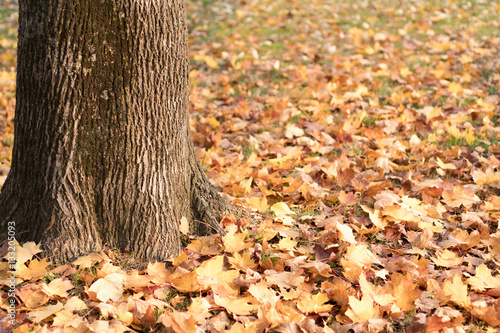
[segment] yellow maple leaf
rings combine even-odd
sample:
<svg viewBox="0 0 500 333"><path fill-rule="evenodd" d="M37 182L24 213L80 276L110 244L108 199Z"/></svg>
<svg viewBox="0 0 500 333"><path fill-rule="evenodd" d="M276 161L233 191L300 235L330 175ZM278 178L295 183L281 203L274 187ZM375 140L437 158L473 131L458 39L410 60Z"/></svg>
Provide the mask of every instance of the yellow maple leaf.
<svg viewBox="0 0 500 333"><path fill-rule="evenodd" d="M279 251L280 250L284 251L289 250L296 246L298 242L293 240L289 237L285 237L280 240L276 247Z"/></svg>
<svg viewBox="0 0 500 333"><path fill-rule="evenodd" d="M250 294L256 298L260 303L270 302L274 304L275 303L279 300L279 296L276 295L276 291L269 287L267 283L263 282L255 284L253 284L250 286L248 290Z"/></svg>
<svg viewBox="0 0 500 333"><path fill-rule="evenodd" d="M364 273L359 275L359 282L361 290L364 295L368 295L373 298L375 302L382 306L385 306L390 304L395 303L395 297L387 292L383 286L373 286L368 282Z"/></svg>
<svg viewBox="0 0 500 333"><path fill-rule="evenodd" d="M204 298L194 298L191 303L187 310L192 313L199 315L201 314L205 317L211 316L210 315L209 310L211 306L209 302Z"/></svg>
<svg viewBox="0 0 500 333"><path fill-rule="evenodd" d="M374 263L379 263L379 261L375 255L369 250L367 245L364 244L358 245L351 244L347 250L345 257L346 260L356 263L358 266L367 267L371 266Z"/></svg>
<svg viewBox="0 0 500 333"><path fill-rule="evenodd" d="M139 275L139 273L137 270L133 270L125 276L124 281L124 287L125 289L134 288L142 288L147 286L151 284L152 277L146 274L144 275ZM183 250L182 253L184 253Z"/></svg>
<svg viewBox="0 0 500 333"><path fill-rule="evenodd" d="M178 290L182 292L192 292L199 291L201 287L198 281L198 277L195 270L191 272L185 274L176 272L170 276L170 280L173 286ZM208 290L208 287L203 288Z"/></svg>
<svg viewBox="0 0 500 333"><path fill-rule="evenodd" d="M25 280L31 280L31 279L35 280L43 278L45 275L47 266L51 263L47 261L47 258L45 258L40 261L36 259L31 260L29 264L28 269L22 271L22 272L18 270L16 276Z"/></svg>
<svg viewBox="0 0 500 333"><path fill-rule="evenodd" d="M474 290L481 291L492 288L500 288L500 274L496 276L492 276L491 271L486 265L482 264L476 268L476 275L468 279L467 282Z"/></svg>
<svg viewBox="0 0 500 333"><path fill-rule="evenodd" d="M207 117L206 119L208 122L212 127L212 128L216 129L220 126L220 122L215 118L210 116L211 117Z"/></svg>
<svg viewBox="0 0 500 333"><path fill-rule="evenodd" d="M291 211L287 204L284 202L280 202L273 204L270 209L278 216L290 215L295 214L293 211Z"/></svg>
<svg viewBox="0 0 500 333"><path fill-rule="evenodd" d="M444 281L442 289L444 293L448 296L450 296L450 300L460 306L465 308L469 307L471 302L467 290L467 285L463 283L460 274L455 274L452 281L448 280Z"/></svg>
<svg viewBox="0 0 500 333"><path fill-rule="evenodd" d="M380 209L374 209L367 207L369 206L360 205L363 210L367 213L368 213L371 223L372 222L376 229L380 229L383 230L387 224L387 222L383 219L382 214Z"/></svg>
<svg viewBox="0 0 500 333"><path fill-rule="evenodd" d="M234 268L243 270L244 272L248 268L250 268L254 270L258 267L257 263L252 259L248 253L244 252L241 256L239 253L233 253L233 256L228 258L229 261Z"/></svg>
<svg viewBox="0 0 500 333"><path fill-rule="evenodd" d="M446 128L447 132L453 136L455 138L462 138L463 136L463 135L459 128L454 124L450 126L446 124Z"/></svg>
<svg viewBox="0 0 500 333"><path fill-rule="evenodd" d="M331 304L324 304L329 301L328 295L325 293L320 293L313 295L309 294L303 294L297 304L297 308L304 313L316 313L327 312L331 310L332 306Z"/></svg>
<svg viewBox="0 0 500 333"><path fill-rule="evenodd" d="M391 276L391 280L390 285L392 288L392 293L396 301L396 305L404 311L409 311L413 310L415 306L415 302L420 296L422 292L417 284L413 282L413 278L411 274L407 273L406 275L396 273Z"/></svg>
<svg viewBox="0 0 500 333"><path fill-rule="evenodd" d="M102 252L100 253L92 253L88 255L80 257L73 262L73 265L78 266L82 269L86 268L90 268L93 264L102 262L103 261L107 261L109 262L110 260L108 256Z"/></svg>
<svg viewBox="0 0 500 333"><path fill-rule="evenodd" d="M84 301L80 300L78 296L74 296L70 298L69 298L65 304L64 303L64 308L71 312L75 311L79 311L83 310L88 309L88 308Z"/></svg>
<svg viewBox="0 0 500 333"><path fill-rule="evenodd" d="M353 296L348 296L349 302L349 309L345 312L346 316L350 318L354 323L365 322L370 319L374 319L378 317L379 310L378 306L374 306L374 302L372 298L367 295L363 295L362 299L360 300Z"/></svg>
<svg viewBox="0 0 500 333"><path fill-rule="evenodd" d="M44 284L42 286L42 290L50 296L57 296L63 298L65 298L69 296L67 292L67 291L72 289L76 287L71 283L71 281L70 280L63 278L59 278L52 280L48 285Z"/></svg>
<svg viewBox="0 0 500 333"><path fill-rule="evenodd" d="M458 257L458 256L455 252L447 250L441 251L443 252L438 253L436 258L431 258L434 263L439 266L446 267L450 267L459 265L462 263L463 259L462 257Z"/></svg>
<svg viewBox="0 0 500 333"><path fill-rule="evenodd" d="M29 242L25 243L22 247L16 242L15 248L16 260L16 265L21 265L32 258L34 255L42 251L40 248L40 245L37 245L33 242Z"/></svg>
<svg viewBox="0 0 500 333"><path fill-rule="evenodd" d="M445 163L439 158L437 158L437 163L440 168L444 170L456 170L457 168L454 164L450 163Z"/></svg>
<svg viewBox="0 0 500 333"><path fill-rule="evenodd" d="M214 302L218 305L224 307L230 313L243 316L247 316L253 313L257 312L257 307L254 303L256 302L255 297L251 296L233 298L227 297L221 297L214 293Z"/></svg>
<svg viewBox="0 0 500 333"><path fill-rule="evenodd" d="M492 168L488 167L485 172L482 171L478 169L474 170L471 174L475 183L481 186L493 184L498 185L494 187L500 187L500 172L494 172Z"/></svg>
<svg viewBox="0 0 500 333"><path fill-rule="evenodd" d="M435 118L441 117L443 114L442 109L438 107L427 106L420 110L419 111L419 112L424 114L426 118L427 122L428 121Z"/></svg>
<svg viewBox="0 0 500 333"><path fill-rule="evenodd" d="M149 263L147 268L147 272L149 276L151 276L153 284L154 283L159 284L167 282L169 278L170 273L166 270L165 265L166 264L159 262L155 262L157 263Z"/></svg>
<svg viewBox="0 0 500 333"><path fill-rule="evenodd" d="M481 201L470 189L466 189L460 186L454 186L454 187L452 192L448 191L443 191L442 196L443 201L448 205L452 207L458 207L462 205L467 208L470 208L474 204L480 203Z"/></svg>
<svg viewBox="0 0 500 333"><path fill-rule="evenodd" d="M219 255L211 259L204 262L195 270L199 277L200 276L214 276L219 273L222 272L224 260L224 256Z"/></svg>
<svg viewBox="0 0 500 333"><path fill-rule="evenodd" d="M457 82L451 82L448 86L448 90L453 94L459 96L462 94L464 89L463 88L461 84Z"/></svg>
<svg viewBox="0 0 500 333"><path fill-rule="evenodd" d="M237 229L236 225L232 225L228 233L222 237L223 244L224 242L225 251L231 253L236 253L244 250L254 245L250 242L245 242L249 232L241 233L236 233Z"/></svg>
<svg viewBox="0 0 500 333"><path fill-rule="evenodd" d="M196 320L193 314L185 312L179 312L174 310L172 313L164 314L159 318L164 326L174 330L175 332L190 333L194 333L197 331L196 324Z"/></svg>
<svg viewBox="0 0 500 333"><path fill-rule="evenodd" d="M63 327L66 323L75 319L75 315L67 309L63 308L63 309L55 313L52 325L55 327Z"/></svg>
<svg viewBox="0 0 500 333"><path fill-rule="evenodd" d="M402 221L414 222L418 222L420 219L411 211L398 205L392 205L394 206L389 206L384 208L382 212L383 212L383 215L388 217L388 218L397 222Z"/></svg>
<svg viewBox="0 0 500 333"><path fill-rule="evenodd" d="M210 68L214 69L218 68L218 64L216 60L212 57L207 55L203 58L205 62Z"/></svg>
<svg viewBox="0 0 500 333"><path fill-rule="evenodd" d="M185 251L181 251L179 255L175 258L173 260L173 266L176 267L180 265L182 263L186 261L188 261L188 257Z"/></svg>
<svg viewBox="0 0 500 333"><path fill-rule="evenodd" d="M266 196L265 195L260 198L258 197L254 197L246 198L247 204L248 202L250 206L256 209L261 212L265 212L269 207Z"/></svg>

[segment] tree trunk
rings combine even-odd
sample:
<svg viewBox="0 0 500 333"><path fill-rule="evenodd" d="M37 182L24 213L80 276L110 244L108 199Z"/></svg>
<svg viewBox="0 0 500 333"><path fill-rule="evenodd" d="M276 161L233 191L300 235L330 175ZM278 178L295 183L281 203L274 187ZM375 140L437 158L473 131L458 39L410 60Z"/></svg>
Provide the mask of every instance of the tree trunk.
<svg viewBox="0 0 500 333"><path fill-rule="evenodd" d="M218 218L236 210L233 206L221 199L204 174L195 155L190 134L188 105L189 71L187 35L184 0L20 0L15 136L11 169L0 195L0 217L2 234L6 234L6 221L15 221L18 240L42 242L47 255L59 263L106 246L132 251L138 259L161 260L177 255L179 251L179 221L185 216L190 222L191 232L198 235L222 231Z"/></svg>

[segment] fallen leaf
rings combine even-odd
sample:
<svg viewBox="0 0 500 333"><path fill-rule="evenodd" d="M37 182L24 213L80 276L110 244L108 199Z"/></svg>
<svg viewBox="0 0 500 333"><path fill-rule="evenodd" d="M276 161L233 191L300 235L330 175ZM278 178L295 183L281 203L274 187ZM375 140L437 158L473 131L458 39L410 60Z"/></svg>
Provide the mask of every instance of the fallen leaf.
<svg viewBox="0 0 500 333"><path fill-rule="evenodd" d="M350 318L353 323L365 322L371 319L376 318L379 311L378 306L374 306L373 299L369 296L363 295L362 299L360 300L353 296L348 296L349 302L349 308L346 312L346 316Z"/></svg>
<svg viewBox="0 0 500 333"><path fill-rule="evenodd" d="M292 211L291 211L287 204L284 202L280 202L273 204L270 209L274 212L276 216L280 216L291 215L296 214Z"/></svg>
<svg viewBox="0 0 500 333"><path fill-rule="evenodd" d="M87 293L92 299L96 299L106 303L109 299L110 300L117 302L124 297L123 292L123 281L125 277L123 274L113 273L99 279L91 285Z"/></svg>

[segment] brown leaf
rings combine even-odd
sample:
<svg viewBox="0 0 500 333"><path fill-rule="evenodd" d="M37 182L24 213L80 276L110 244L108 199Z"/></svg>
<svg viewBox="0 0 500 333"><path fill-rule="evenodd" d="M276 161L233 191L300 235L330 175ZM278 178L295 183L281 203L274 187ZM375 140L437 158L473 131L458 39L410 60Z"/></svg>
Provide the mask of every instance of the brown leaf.
<svg viewBox="0 0 500 333"><path fill-rule="evenodd" d="M53 305L49 305L44 307L38 308L31 312L27 315L30 320L36 323L38 323L49 317L55 313L63 309L63 307L62 303L58 302L57 303Z"/></svg>

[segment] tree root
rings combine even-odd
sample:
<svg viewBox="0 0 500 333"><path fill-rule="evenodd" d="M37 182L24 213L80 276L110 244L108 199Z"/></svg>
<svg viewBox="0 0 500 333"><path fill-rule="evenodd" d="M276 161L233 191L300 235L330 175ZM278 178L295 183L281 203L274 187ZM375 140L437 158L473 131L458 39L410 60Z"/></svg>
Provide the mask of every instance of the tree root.
<svg viewBox="0 0 500 333"><path fill-rule="evenodd" d="M192 200L193 222L190 228L190 233L201 236L217 233L224 235L225 233L224 229L221 227L220 222L223 217L232 214L237 218L243 217L246 212L227 201L217 192L215 188L202 173L202 177L194 179L193 184Z"/></svg>

